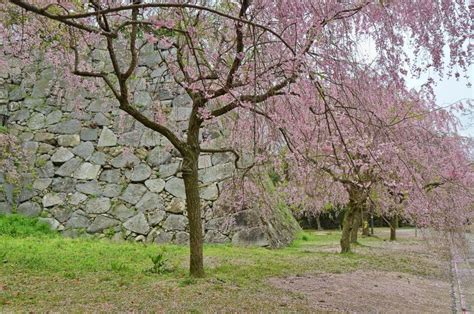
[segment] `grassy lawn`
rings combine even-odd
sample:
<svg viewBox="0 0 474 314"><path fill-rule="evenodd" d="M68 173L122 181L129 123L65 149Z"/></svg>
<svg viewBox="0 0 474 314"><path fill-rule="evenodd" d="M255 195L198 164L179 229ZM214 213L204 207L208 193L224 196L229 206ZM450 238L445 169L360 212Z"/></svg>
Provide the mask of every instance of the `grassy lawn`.
<svg viewBox="0 0 474 314"><path fill-rule="evenodd" d="M336 231L308 231L299 235L298 239L289 247L277 250L261 248L235 247L228 245L205 245L206 278L197 280L187 277L188 248L184 246L131 243L115 243L105 240L80 238L76 239L62 238L29 220L19 219L12 224L11 218L0 217L0 311L119 311L125 310L207 312L224 311L312 311L307 298L299 293L277 289L269 283L269 278L308 275L326 273L338 274L364 269L405 273L427 278L439 278L445 269L428 254L412 253L387 246L386 233L382 229L375 230L380 237L362 238L354 253L343 255L336 253L340 234ZM153 263L151 258L164 250L168 271L162 274L150 272ZM421 239L408 237L399 240L399 247L419 246Z"/></svg>

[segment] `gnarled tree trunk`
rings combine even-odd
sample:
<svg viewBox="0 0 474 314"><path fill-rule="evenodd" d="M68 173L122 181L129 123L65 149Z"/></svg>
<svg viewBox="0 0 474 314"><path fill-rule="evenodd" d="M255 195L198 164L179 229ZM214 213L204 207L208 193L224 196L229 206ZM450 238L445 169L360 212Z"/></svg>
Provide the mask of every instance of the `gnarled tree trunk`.
<svg viewBox="0 0 474 314"><path fill-rule="evenodd" d="M395 241L396 239L396 230L398 227L398 217L396 214L390 221L390 241Z"/></svg>
<svg viewBox="0 0 474 314"><path fill-rule="evenodd" d="M319 230L319 231L323 230L322 226L321 225L320 218L320 214L317 214L315 220L316 218L317 230Z"/></svg>
<svg viewBox="0 0 474 314"><path fill-rule="evenodd" d="M349 202L346 209L343 220L342 236L340 241L341 249L341 253L346 253L351 251L351 247L350 245L353 240L357 241L357 231L360 225L361 221L361 210L366 201L367 197L367 193L363 187L358 186L354 184L348 184L346 188L349 195Z"/></svg>
<svg viewBox="0 0 474 314"><path fill-rule="evenodd" d="M362 212L362 235L365 236L370 236L369 223L369 219L368 221L369 216L367 211L365 210L363 211Z"/></svg>
<svg viewBox="0 0 474 314"><path fill-rule="evenodd" d="M360 208L356 208L354 211L354 215L352 223L352 227L351 231L350 240L351 243L357 243L358 237L358 230L361 224L362 218L361 210Z"/></svg>
<svg viewBox="0 0 474 314"><path fill-rule="evenodd" d="M342 236L340 241L341 249L341 253L347 253L351 251L351 245L350 247L351 239L351 235L353 226L354 214L354 208L353 204L349 201L349 205L346 209L343 220L342 232Z"/></svg>

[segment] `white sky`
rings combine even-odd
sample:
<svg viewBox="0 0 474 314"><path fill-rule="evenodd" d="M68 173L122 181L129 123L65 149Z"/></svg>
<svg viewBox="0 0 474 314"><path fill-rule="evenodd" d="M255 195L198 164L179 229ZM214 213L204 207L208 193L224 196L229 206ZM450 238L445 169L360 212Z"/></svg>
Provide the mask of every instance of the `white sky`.
<svg viewBox="0 0 474 314"><path fill-rule="evenodd" d="M469 78L468 79L462 78L458 81L454 78L450 78L438 81L434 89L436 96L438 105L442 106L447 105L464 100L470 99L474 101L474 87L467 87L467 83L470 82L474 86L474 66L471 66L467 74ZM463 127L458 132L464 136L469 136L474 138L474 113L469 115L459 116ZM407 82L408 87L418 89L423 82L422 80L408 79Z"/></svg>
<svg viewBox="0 0 474 314"><path fill-rule="evenodd" d="M469 68L467 75L468 79L464 78L465 74L460 71L461 77L459 80L452 78L445 78L436 80L437 84L434 88L437 104L441 106L444 106L462 101L465 101L469 99L474 103L474 65ZM371 62L375 57L377 52L374 44L370 38L361 42L359 46L359 58L367 62ZM462 125L458 132L462 135L474 138L474 110L471 110L471 114L458 116ZM428 76L426 73L422 78L418 79L407 77L407 87L419 90L422 84L426 82ZM449 51L445 48L445 60L446 64L449 64ZM411 50L407 45L407 53L411 56ZM466 87L469 82L471 83L471 87Z"/></svg>

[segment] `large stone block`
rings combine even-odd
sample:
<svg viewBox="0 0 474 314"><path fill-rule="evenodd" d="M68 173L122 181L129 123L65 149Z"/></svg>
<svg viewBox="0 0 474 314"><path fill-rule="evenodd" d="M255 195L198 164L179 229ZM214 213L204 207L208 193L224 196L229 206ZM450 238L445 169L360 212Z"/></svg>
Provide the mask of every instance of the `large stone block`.
<svg viewBox="0 0 474 314"><path fill-rule="evenodd" d="M148 214L148 221L150 226L155 226L161 223L166 217L166 212L162 210L157 210L159 211L155 211Z"/></svg>
<svg viewBox="0 0 474 314"><path fill-rule="evenodd" d="M44 195L42 200L42 204L45 208L63 204L67 195L61 193L59 194L53 193L49 193L45 195Z"/></svg>
<svg viewBox="0 0 474 314"><path fill-rule="evenodd" d="M100 215L94 219L94 220L91 225L87 228L87 232L92 233L102 232L103 231L109 228L116 226L121 222L117 220L106 216Z"/></svg>
<svg viewBox="0 0 474 314"><path fill-rule="evenodd" d="M140 211L143 212L154 210L164 210L164 203L162 197L157 194L150 192L146 192L144 195L136 205L135 207Z"/></svg>
<svg viewBox="0 0 474 314"><path fill-rule="evenodd" d="M96 129L86 128L82 128L80 134L80 139L84 141L93 141L97 140L98 136L98 130Z"/></svg>
<svg viewBox="0 0 474 314"><path fill-rule="evenodd" d="M103 189L103 196L109 197L112 198L118 197L121 193L123 188L122 187L121 185L115 184L106 184Z"/></svg>
<svg viewBox="0 0 474 314"><path fill-rule="evenodd" d="M161 179L152 179L145 181L145 185L150 191L155 193L159 193L163 191L165 186L165 181Z"/></svg>
<svg viewBox="0 0 474 314"><path fill-rule="evenodd" d="M76 146L80 144L80 137L78 134L74 134L72 135L60 135L57 140L59 145L61 146L68 147L72 147Z"/></svg>
<svg viewBox="0 0 474 314"><path fill-rule="evenodd" d="M140 164L134 167L130 174L128 175L129 179L133 182L142 182L149 178L151 176L152 172L151 168L147 165L143 163Z"/></svg>
<svg viewBox="0 0 474 314"><path fill-rule="evenodd" d="M182 245L190 243L189 242L190 237L189 233L181 231L175 234L174 243Z"/></svg>
<svg viewBox="0 0 474 314"><path fill-rule="evenodd" d="M43 129L46 123L45 116L41 113L33 113L29 120L28 121L27 125L29 129L34 130Z"/></svg>
<svg viewBox="0 0 474 314"><path fill-rule="evenodd" d="M133 154L133 153L129 152L125 151L127 152L123 152L118 156L116 157L111 160L111 165L116 168L132 168L140 163L140 159Z"/></svg>
<svg viewBox="0 0 474 314"><path fill-rule="evenodd" d="M74 178L78 179L87 180L91 180L96 179L101 169L101 165L96 165L86 162L80 165L78 169L74 172Z"/></svg>
<svg viewBox="0 0 474 314"><path fill-rule="evenodd" d="M186 230L186 228L188 224L188 218L182 215L178 215L170 214L163 224L163 228L168 231L175 230L182 231Z"/></svg>
<svg viewBox="0 0 474 314"><path fill-rule="evenodd" d="M71 194L68 199L69 199L69 204L73 205L77 205L76 206L82 203L86 200L87 200L87 196L81 193L77 192L76 192L72 194Z"/></svg>
<svg viewBox="0 0 474 314"><path fill-rule="evenodd" d="M89 195L98 196L102 195L103 192L101 187L97 181L93 180L92 181L88 181L83 183L78 183L76 186L76 190L82 193Z"/></svg>
<svg viewBox="0 0 474 314"><path fill-rule="evenodd" d="M79 134L79 133L81 129L81 123L80 121L75 119L71 119L71 120L64 121L57 124L48 128L49 131L54 133L63 134Z"/></svg>
<svg viewBox="0 0 474 314"><path fill-rule="evenodd" d="M137 203L145 193L147 189L144 185L140 184L129 184L125 190L119 198L133 205Z"/></svg>
<svg viewBox="0 0 474 314"><path fill-rule="evenodd" d="M34 202L27 202L20 204L17 208L17 213L30 217L37 217L41 213L42 209L40 205Z"/></svg>
<svg viewBox="0 0 474 314"><path fill-rule="evenodd" d="M51 157L51 161L56 164L61 164L69 160L74 157L74 155L69 149L62 147L60 147Z"/></svg>
<svg viewBox="0 0 474 314"><path fill-rule="evenodd" d="M117 143L117 137L112 130L111 130L106 127L104 127L99 138L98 145L96 146L101 147L106 147L115 146Z"/></svg>
<svg viewBox="0 0 474 314"><path fill-rule="evenodd" d="M140 140L143 133L142 131L138 130L133 130L133 131L125 133L120 134L119 136L118 143L121 145L129 147L138 147L140 144Z"/></svg>
<svg viewBox="0 0 474 314"><path fill-rule="evenodd" d="M117 218L121 220L122 221L124 221L133 216L137 213L136 212L133 208L128 207L123 204L119 204L115 206L114 206L110 213L112 216Z"/></svg>
<svg viewBox="0 0 474 314"><path fill-rule="evenodd" d="M55 219L53 218L38 218L38 220L45 223L49 225L51 229L56 230L61 230L65 228Z"/></svg>
<svg viewBox="0 0 474 314"><path fill-rule="evenodd" d="M179 170L180 168L180 163L172 163L170 164L166 164L160 165L159 169L159 173L160 177L165 178L175 175Z"/></svg>
<svg viewBox="0 0 474 314"><path fill-rule="evenodd" d="M77 210L79 211L74 212L69 219L66 224L66 228L74 228L72 229L81 228L87 228L90 224L89 218L88 218L86 213L85 213L81 210Z"/></svg>
<svg viewBox="0 0 474 314"><path fill-rule="evenodd" d="M226 243L230 242L230 239L226 236L215 230L209 230L206 234L204 238L204 241L207 243Z"/></svg>
<svg viewBox="0 0 474 314"><path fill-rule="evenodd" d="M46 124L49 125L55 124L61 121L63 114L60 110L56 110L54 111L53 111L46 116Z"/></svg>
<svg viewBox="0 0 474 314"><path fill-rule="evenodd" d="M52 182L52 179L48 178L37 178L33 183L33 189L37 190L38 191L42 191L49 187Z"/></svg>
<svg viewBox="0 0 474 314"><path fill-rule="evenodd" d="M82 142L72 150L73 153L78 156L84 159L85 160L89 160L92 155L94 152L94 145L90 142Z"/></svg>
<svg viewBox="0 0 474 314"><path fill-rule="evenodd" d="M266 247L270 245L270 243L265 232L262 227L256 227L254 228L241 230L235 233L232 238L232 243L236 245L249 246L247 245Z"/></svg>
<svg viewBox="0 0 474 314"><path fill-rule="evenodd" d="M149 129L145 129L143 133L140 142L140 146L150 147L154 147L159 145L161 142L161 137L159 133L155 131Z"/></svg>
<svg viewBox="0 0 474 314"><path fill-rule="evenodd" d="M185 189L184 183L182 179L174 177L172 177L166 182L165 186L165 190L169 193L176 197L178 197L184 199L186 198Z"/></svg>
<svg viewBox="0 0 474 314"><path fill-rule="evenodd" d="M134 216L125 222L123 225L126 229L139 234L145 235L149 232L150 228L146 219L145 215L142 213L138 213L138 214Z"/></svg>
<svg viewBox="0 0 474 314"><path fill-rule="evenodd" d="M74 192L75 186L75 181L73 178L67 177L55 177L57 178L53 178L52 189L52 191L57 192L71 193Z"/></svg>
<svg viewBox="0 0 474 314"><path fill-rule="evenodd" d="M155 147L155 148L151 150L148 154L147 161L149 165L155 167L167 163L171 160L172 156L172 155L161 147Z"/></svg>
<svg viewBox="0 0 474 314"><path fill-rule="evenodd" d="M119 169L113 169L111 170L104 170L101 174L99 179L100 181L104 181L110 183L118 183L120 182L121 174Z"/></svg>
<svg viewBox="0 0 474 314"><path fill-rule="evenodd" d="M204 183L207 183L221 181L223 180L231 177L233 173L234 169L234 165L231 163L224 163L226 164L221 164L211 167L199 170L199 176L200 180Z"/></svg>
<svg viewBox="0 0 474 314"><path fill-rule="evenodd" d="M214 201L212 200L217 200L219 192L217 186L217 184L213 184L209 185L200 189L200 194L202 199L207 200Z"/></svg>
<svg viewBox="0 0 474 314"><path fill-rule="evenodd" d="M102 214L108 212L111 206L111 203L109 198L101 197L97 197L99 198L93 198L88 200L85 207L85 211L88 213L93 214Z"/></svg>
<svg viewBox="0 0 474 314"><path fill-rule="evenodd" d="M102 113L97 113L92 120L96 125L101 126L106 126L110 124L110 122L106 115Z"/></svg>

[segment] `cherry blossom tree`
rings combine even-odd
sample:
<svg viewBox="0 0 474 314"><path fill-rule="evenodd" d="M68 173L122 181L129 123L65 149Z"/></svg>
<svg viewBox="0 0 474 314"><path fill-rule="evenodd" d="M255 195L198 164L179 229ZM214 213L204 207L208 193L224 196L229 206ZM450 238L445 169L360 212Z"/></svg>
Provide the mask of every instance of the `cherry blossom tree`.
<svg viewBox="0 0 474 314"><path fill-rule="evenodd" d="M377 78L366 73L354 84L347 80L341 87L352 92L349 96L332 97L323 86L306 86L305 91L319 93L307 107L299 106L291 116L276 115L273 120L279 120L280 129L284 130L285 138L291 153L286 157L297 161L285 163L296 165L293 170L293 182L307 195L308 181L313 181L325 195L316 210L321 210L326 202L345 205L341 246L342 252L350 252L350 242L357 241L357 231L361 223L361 214L365 211L369 201L377 205L379 214L391 218L393 240L398 217L403 217L418 225L448 229L458 227L472 215L472 205L474 200L472 163L469 159L473 145L455 133L457 121L451 112L428 101L419 93L405 91L394 84L381 83ZM296 123L302 117L307 117L305 123ZM296 110L308 110L306 114ZM312 126L303 129L302 125Z"/></svg>
<svg viewBox="0 0 474 314"><path fill-rule="evenodd" d="M404 73L409 70L417 75L429 70L440 72L447 67L454 75L465 72L471 61L472 50L465 49L469 34L469 11L464 1L433 0L406 1L402 0L310 0L292 1L256 0L116 1L107 0L69 1L38 0L32 1L11 0L0 3L0 29L5 49L28 60L32 47L40 47L57 67L71 67L71 73L82 79L78 81L70 75L70 82L86 84L88 80L102 80L115 96L120 108L145 126L163 135L179 152L183 159L182 168L190 230L190 271L193 276L203 276L202 230L197 161L200 153L231 152L238 157L235 147L209 147L199 138L203 130L219 120L237 122L243 133L253 133L254 141L240 146L247 150L260 137L266 137L277 146L290 135L280 118L294 116L295 127L301 128L300 137L304 137L312 128L314 116L322 114L329 121L336 121L335 112L326 108L343 104L351 91L347 88L336 88L349 81L356 82L357 68L364 63L357 54L361 42L372 40L378 53L372 68L378 79L392 81L395 87L403 87ZM158 105L155 117L148 117L137 108L129 82L137 67L144 40L158 46L167 68L176 82L193 100L186 134L181 134L165 121ZM105 42L112 71L96 69L90 59L91 50ZM317 145L330 148L333 142L345 145L349 130L344 133L333 123L330 135ZM323 106L314 114L311 104L315 97L321 99ZM443 64L444 46L449 46L450 64ZM409 56L403 48L408 43L412 45L415 57ZM306 146L298 147L304 138L291 139L301 152ZM361 137L353 144L363 146L367 138ZM255 153L252 165L260 161ZM353 110L342 105L341 110ZM268 118L276 122L268 125Z"/></svg>

